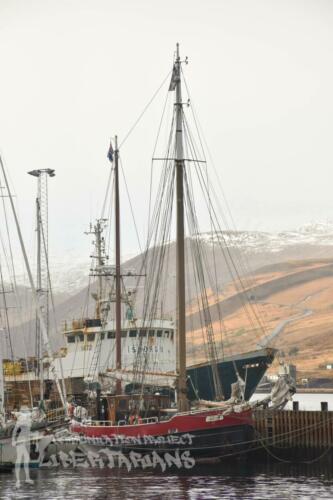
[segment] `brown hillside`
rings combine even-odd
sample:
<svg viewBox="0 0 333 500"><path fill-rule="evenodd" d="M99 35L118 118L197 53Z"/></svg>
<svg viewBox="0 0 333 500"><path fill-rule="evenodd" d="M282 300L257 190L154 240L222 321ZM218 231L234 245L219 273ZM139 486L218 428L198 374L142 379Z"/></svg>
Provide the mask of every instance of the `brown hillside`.
<svg viewBox="0 0 333 500"><path fill-rule="evenodd" d="M277 325L291 317L296 316L294 321L286 325L278 335L270 341L269 345L276 347L280 350L286 360L296 364L299 376L303 378L311 376L322 377L333 377L332 371L326 370L323 366L333 361L333 268L332 261L325 260L320 262L302 261L277 265L278 270L268 269L259 270L253 278L253 286L245 292L251 296L255 295L253 306L260 316L267 335L271 334ZM225 296L217 298L210 296L211 306L212 311L217 299L226 312L224 316L224 338L225 354L243 352L255 348L262 337L262 332L254 320L254 313L249 314L241 308L238 298L239 294L235 290L235 285L230 285L226 290ZM192 347L193 359L197 361L204 358L204 354L198 348L203 338L201 329L197 328L190 336L189 343ZM214 327L216 332L220 331L219 321L214 320ZM215 333L216 343L220 340Z"/></svg>

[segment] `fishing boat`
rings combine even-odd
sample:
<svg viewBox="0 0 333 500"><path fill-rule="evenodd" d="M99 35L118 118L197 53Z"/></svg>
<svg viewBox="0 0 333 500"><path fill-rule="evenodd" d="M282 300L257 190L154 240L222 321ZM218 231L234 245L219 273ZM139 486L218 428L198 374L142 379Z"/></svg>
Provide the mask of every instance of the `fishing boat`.
<svg viewBox="0 0 333 500"><path fill-rule="evenodd" d="M169 90L174 96L172 123L169 142L164 162L161 199L157 199L152 219L153 229L148 237L147 249L148 261L144 274L141 270L138 275L145 274L145 291L141 324L132 330L139 342L131 368L125 365L123 330L130 338L131 328L123 328L122 313L123 281L124 273L121 265L120 242L119 165L119 152L117 136L109 151L109 158L112 163L114 176L115 258L115 265L108 272L114 279L115 286L114 293L115 319L113 328L115 345L114 366L109 372L110 378L114 383L111 391L105 391L101 401L101 386L96 384L96 402L88 410L88 416L73 420L71 429L74 434L80 436L83 449L98 449L102 446L125 453L138 452L160 452L180 451L189 452L196 457L220 457L234 455L243 450L251 439L253 429L251 405L244 400L244 391L230 399L222 401L224 397L220 381L217 352L212 323L209 312L202 261L202 255L198 254L197 226L192 199L188 192L188 164L196 161L184 139L190 139L183 110L182 91L182 63L177 45ZM192 403L189 399L189 384L186 362L186 272L187 258L185 246L185 220L190 227L196 260L196 275L200 282L201 311L203 315L205 343L210 364L217 402L207 402L197 398ZM162 281L162 270L171 228L172 202L175 197L176 209L176 320L174 328L155 324L157 311L157 299ZM175 346L169 354L176 358L175 370L165 370L157 364L154 348L159 346L158 339L164 336L170 343L173 336ZM163 378L173 379L174 394L160 392L160 387L169 385L161 383ZM105 327L102 320L97 342L101 345L105 337ZM126 395L125 387L130 381L134 390ZM68 336L73 343L78 341L73 330ZM133 321L132 309L129 304L128 321ZM89 323L85 323L88 332L82 331L83 338L89 335ZM157 380L153 389L147 390L155 376ZM153 244L153 251L149 254L148 247Z"/></svg>

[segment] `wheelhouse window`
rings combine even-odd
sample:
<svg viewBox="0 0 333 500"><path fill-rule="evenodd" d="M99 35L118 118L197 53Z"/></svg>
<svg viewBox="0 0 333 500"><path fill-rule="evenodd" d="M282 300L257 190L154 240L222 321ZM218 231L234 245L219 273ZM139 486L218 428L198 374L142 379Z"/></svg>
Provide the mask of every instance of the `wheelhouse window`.
<svg viewBox="0 0 333 500"><path fill-rule="evenodd" d="M105 337L105 332L101 332L100 335L101 340L103 340Z"/></svg>
<svg viewBox="0 0 333 500"><path fill-rule="evenodd" d="M127 336L127 331L121 331L121 338L126 338Z"/></svg>
<svg viewBox="0 0 333 500"><path fill-rule="evenodd" d="M161 330L157 330L157 337L162 337L163 331Z"/></svg>
<svg viewBox="0 0 333 500"><path fill-rule="evenodd" d="M93 318L95 319L85 319L84 322L84 326L88 328L92 327L96 327L101 326L101 319Z"/></svg>
<svg viewBox="0 0 333 500"><path fill-rule="evenodd" d="M68 335L67 338L67 342L70 343L75 343L75 335Z"/></svg>
<svg viewBox="0 0 333 500"><path fill-rule="evenodd" d="M84 340L84 335L83 333L79 333L77 336L79 342L83 342Z"/></svg>
<svg viewBox="0 0 333 500"><path fill-rule="evenodd" d="M129 335L129 337L133 338L137 337L137 330L130 330Z"/></svg>
<svg viewBox="0 0 333 500"><path fill-rule="evenodd" d="M149 330L148 335L149 337L153 337L155 332L154 330Z"/></svg>
<svg viewBox="0 0 333 500"><path fill-rule="evenodd" d="M87 336L87 341L89 342L93 342L95 338L95 333L88 333Z"/></svg>
<svg viewBox="0 0 333 500"><path fill-rule="evenodd" d="M109 331L107 334L107 338L110 339L115 339L115 332L113 331Z"/></svg>
<svg viewBox="0 0 333 500"><path fill-rule="evenodd" d="M165 337L168 338L169 338L169 332L167 329L165 332Z"/></svg>
<svg viewBox="0 0 333 500"><path fill-rule="evenodd" d="M147 330L143 330L145 329L141 330L140 329L139 336L140 337L146 337L147 335Z"/></svg>

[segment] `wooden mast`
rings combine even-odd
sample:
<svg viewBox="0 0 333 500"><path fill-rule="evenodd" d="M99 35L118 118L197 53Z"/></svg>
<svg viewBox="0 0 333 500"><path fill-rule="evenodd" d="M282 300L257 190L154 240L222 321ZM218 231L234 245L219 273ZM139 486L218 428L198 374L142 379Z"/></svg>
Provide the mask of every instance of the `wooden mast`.
<svg viewBox="0 0 333 500"><path fill-rule="evenodd" d="M177 339L178 343L177 356L178 379L177 400L178 409L180 412L188 410L187 390L186 365L186 331L185 308L185 281L184 220L184 190L183 186L184 168L183 139L183 116L181 84L181 63L179 53L179 45L177 42L177 50L173 76L175 86L176 132L175 142L176 150L175 169L176 167L176 214L177 224L176 247L177 264L176 269L177 295Z"/></svg>
<svg viewBox="0 0 333 500"><path fill-rule="evenodd" d="M121 358L121 280L120 257L120 212L119 189L119 170L118 166L119 162L119 154L117 136L115 138L114 169L115 191L115 271L116 299L115 309L116 331L116 369L120 370L122 365ZM117 378L116 385L116 394L121 394L121 380Z"/></svg>

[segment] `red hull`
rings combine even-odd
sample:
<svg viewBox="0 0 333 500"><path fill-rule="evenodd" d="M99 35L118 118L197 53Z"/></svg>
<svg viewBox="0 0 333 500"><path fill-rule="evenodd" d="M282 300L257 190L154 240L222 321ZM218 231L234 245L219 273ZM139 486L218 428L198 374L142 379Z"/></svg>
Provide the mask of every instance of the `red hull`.
<svg viewBox="0 0 333 500"><path fill-rule="evenodd" d="M199 411L176 415L165 421L154 422L131 425L122 425L118 426L112 425L97 425L74 422L71 427L72 432L91 438L105 437L110 438L117 436L132 437L157 436L164 436L170 434L188 433L198 431L208 431L216 429L225 429L240 426L253 426L252 414L251 410L244 411L227 415L223 415L223 411L214 409L215 410Z"/></svg>

